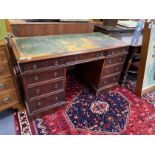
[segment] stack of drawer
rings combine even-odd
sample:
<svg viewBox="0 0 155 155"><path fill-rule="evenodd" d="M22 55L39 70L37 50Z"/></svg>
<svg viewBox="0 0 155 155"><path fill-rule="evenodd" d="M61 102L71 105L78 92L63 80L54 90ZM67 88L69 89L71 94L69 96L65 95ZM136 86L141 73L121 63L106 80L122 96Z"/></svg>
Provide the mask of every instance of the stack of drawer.
<svg viewBox="0 0 155 155"><path fill-rule="evenodd" d="M115 53L109 57L105 58L103 65L102 72L98 88L99 88L99 92L102 93L104 91L108 91L106 90L111 89L117 85L118 85L118 81L120 77L121 72L124 64L125 59L127 54L128 48L120 48L122 49L117 49L110 51L113 53ZM117 51L119 51L119 55L118 53Z"/></svg>
<svg viewBox="0 0 155 155"><path fill-rule="evenodd" d="M38 61L27 63L29 62L20 64L19 65L21 80L24 90L25 103L30 116L34 116L40 113L44 113L48 110L55 108L53 107L58 107L64 104L65 99L64 97L65 91L64 93L65 85L65 74L64 59L49 59L47 60Z"/></svg>
<svg viewBox="0 0 155 155"><path fill-rule="evenodd" d="M7 57L5 43L0 42L0 111L7 110L5 109L12 108L18 108L20 111L21 105L19 103L17 95L15 88L14 81L13 81L9 66Z"/></svg>
<svg viewBox="0 0 155 155"><path fill-rule="evenodd" d="M95 54L99 55L99 58L96 60L98 61L87 62L89 63L77 65L76 70L79 76L80 76L92 87L96 94L97 95L99 95L108 90L110 90L118 84L119 79L122 69L126 56L128 52L128 47L120 47L122 48L118 48L102 51L101 51ZM103 56L105 57L102 57Z"/></svg>

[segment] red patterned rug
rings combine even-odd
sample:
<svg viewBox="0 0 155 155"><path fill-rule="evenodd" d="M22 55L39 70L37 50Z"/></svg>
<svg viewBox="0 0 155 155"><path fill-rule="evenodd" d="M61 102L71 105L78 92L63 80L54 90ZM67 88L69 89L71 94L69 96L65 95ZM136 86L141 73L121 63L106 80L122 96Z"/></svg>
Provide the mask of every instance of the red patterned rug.
<svg viewBox="0 0 155 155"><path fill-rule="evenodd" d="M17 134L25 135L30 134L37 135L61 135L59 134L68 135L90 135L88 134L97 135L109 134L112 135L116 134L135 135L144 135L155 134L155 107L153 106L155 103L155 97L152 93L152 96L145 96L144 99L137 97L134 93L134 85L129 81L127 85L129 89L122 87L118 87L111 91L97 97L89 88L76 78L77 77L70 73L67 79L66 94L66 108L63 108L54 113L50 115L45 115L44 117L35 119L34 121L29 121L26 111L14 113L16 125ZM152 101L147 103L149 97L149 101Z"/></svg>

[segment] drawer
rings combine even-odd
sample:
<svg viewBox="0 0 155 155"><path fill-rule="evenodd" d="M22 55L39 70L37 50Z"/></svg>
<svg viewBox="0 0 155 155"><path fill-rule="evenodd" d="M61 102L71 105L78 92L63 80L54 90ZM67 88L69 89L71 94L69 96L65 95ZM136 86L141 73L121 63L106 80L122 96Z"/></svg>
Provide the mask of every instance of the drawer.
<svg viewBox="0 0 155 155"><path fill-rule="evenodd" d="M110 55L121 55L129 53L128 52L128 48L116 48L118 49L114 49L108 50L108 55L107 53L108 57Z"/></svg>
<svg viewBox="0 0 155 155"><path fill-rule="evenodd" d="M107 52L105 51L101 51L99 52L92 52L84 54L75 55L73 56L69 56L65 58L66 62L66 63L70 64L71 63L76 63L76 61L81 61L89 59L94 59L102 56L106 56L107 54Z"/></svg>
<svg viewBox="0 0 155 155"><path fill-rule="evenodd" d="M6 54L4 50L2 51L0 51L0 62L8 60L7 59Z"/></svg>
<svg viewBox="0 0 155 155"><path fill-rule="evenodd" d="M53 92L59 90L64 89L64 80L59 80L61 81L51 82L53 83L48 83L37 86L32 87L27 89L26 92L27 96L29 99L34 97L38 97L38 96Z"/></svg>
<svg viewBox="0 0 155 155"><path fill-rule="evenodd" d="M43 69L47 67L56 67L64 65L64 59L49 59L51 60L36 61L37 62L25 63L20 65L22 72L29 71L33 71L39 69Z"/></svg>
<svg viewBox="0 0 155 155"><path fill-rule="evenodd" d="M106 58L104 62L104 66L106 66L119 63L124 63L126 56L127 55L122 55L120 56L108 58Z"/></svg>
<svg viewBox="0 0 155 155"><path fill-rule="evenodd" d="M64 77L64 68L61 68L52 70L41 71L37 73L25 74L23 76L23 81L26 86L27 86L39 83L40 82L42 82L50 80Z"/></svg>
<svg viewBox="0 0 155 155"><path fill-rule="evenodd" d="M12 79L10 78L2 81L0 81L0 93L2 93L6 91L14 89L14 85Z"/></svg>
<svg viewBox="0 0 155 155"><path fill-rule="evenodd" d="M96 53L88 53L86 54L81 54L77 55L69 56L65 58L67 64L68 63L73 63L77 61L80 61L92 58L96 57Z"/></svg>
<svg viewBox="0 0 155 155"><path fill-rule="evenodd" d="M99 88L109 85L114 84L112 83L117 83L119 79L120 75L121 74L116 74L114 75L106 78L102 78L99 85Z"/></svg>
<svg viewBox="0 0 155 155"><path fill-rule="evenodd" d="M0 96L0 106L7 104L16 104L18 102L16 93L17 92L14 91L10 92L8 95L8 93L1 95Z"/></svg>
<svg viewBox="0 0 155 155"><path fill-rule="evenodd" d="M103 77L116 73L121 72L123 65L123 63L122 63L118 65L116 65L105 67L103 68L102 77Z"/></svg>
<svg viewBox="0 0 155 155"><path fill-rule="evenodd" d="M4 78L5 77L11 76L9 75L11 74L10 71L9 66L7 62L3 62L1 63L0 64L0 80Z"/></svg>
<svg viewBox="0 0 155 155"><path fill-rule="evenodd" d="M51 107L58 103L63 102L65 101L65 97L64 93L65 95L64 91L57 93L44 98L31 101L28 101L27 104L31 112L34 112L42 109L47 108L50 106Z"/></svg>

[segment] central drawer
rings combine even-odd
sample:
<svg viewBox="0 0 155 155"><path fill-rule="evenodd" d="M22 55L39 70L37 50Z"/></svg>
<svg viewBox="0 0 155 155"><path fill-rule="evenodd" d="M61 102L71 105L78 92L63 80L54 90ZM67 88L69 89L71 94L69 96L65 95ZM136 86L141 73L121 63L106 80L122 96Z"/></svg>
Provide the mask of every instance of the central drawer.
<svg viewBox="0 0 155 155"><path fill-rule="evenodd" d="M94 58L98 59L98 58L107 56L107 51L101 51L97 52L92 52L85 54L80 54L71 56L67 56L65 59L66 63L69 64L73 64L77 62L78 61L85 61L89 59L96 59Z"/></svg>
<svg viewBox="0 0 155 155"><path fill-rule="evenodd" d="M29 86L42 82L44 82L50 80L60 78L64 78L64 72L65 72L64 68L60 68L58 69L46 70L44 71L36 72L29 74L31 73L27 74L23 74L22 76L24 84L26 87Z"/></svg>
<svg viewBox="0 0 155 155"><path fill-rule="evenodd" d="M38 99L31 101L27 101L28 106L31 112L35 112L36 111L41 110L50 106L51 106L51 107L56 105L57 104L61 102L64 102L65 101L65 97L64 93L65 95L64 91L60 91L62 92L56 93L47 97L41 98L43 99Z"/></svg>
<svg viewBox="0 0 155 155"><path fill-rule="evenodd" d="M41 84L41 85L28 88L27 87L26 94L27 98L30 99L46 94L57 91L57 90L61 90L64 89L64 80L61 80L57 81L50 83Z"/></svg>

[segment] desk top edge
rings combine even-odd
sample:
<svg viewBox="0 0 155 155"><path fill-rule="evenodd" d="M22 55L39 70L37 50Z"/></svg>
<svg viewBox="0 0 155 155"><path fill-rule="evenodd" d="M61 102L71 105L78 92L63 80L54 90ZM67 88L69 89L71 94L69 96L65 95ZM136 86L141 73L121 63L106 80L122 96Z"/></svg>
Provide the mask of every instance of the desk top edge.
<svg viewBox="0 0 155 155"><path fill-rule="evenodd" d="M55 55L49 54L51 55L39 56L34 58L26 59L27 58L23 59L20 59L19 56L19 52L20 54L18 46L16 45L16 41L14 41L18 38L18 39L20 38L24 39L25 38L36 38L34 37L17 37L15 40L15 38L11 38L10 41L11 45L13 49L13 51L15 55L17 62L17 63L21 63L34 61L46 59L57 58L68 56L70 55L85 54L89 52L95 52L103 50L113 49L118 48L124 47L128 47L129 45L121 41L120 40L113 37L111 37L107 35L105 35L101 33L98 33L104 36L107 36L120 42L120 44L118 45L113 46L109 48L101 48L88 50L80 51L80 50L75 52L71 52ZM61 35L51 35L54 36L63 36ZM47 37L45 36L39 36L41 37ZM78 35L80 34L76 34L74 35ZM37 39L38 37L38 36L36 37Z"/></svg>

